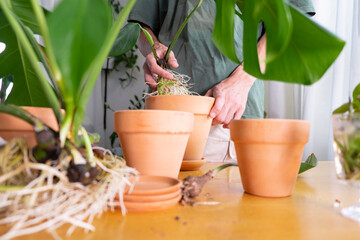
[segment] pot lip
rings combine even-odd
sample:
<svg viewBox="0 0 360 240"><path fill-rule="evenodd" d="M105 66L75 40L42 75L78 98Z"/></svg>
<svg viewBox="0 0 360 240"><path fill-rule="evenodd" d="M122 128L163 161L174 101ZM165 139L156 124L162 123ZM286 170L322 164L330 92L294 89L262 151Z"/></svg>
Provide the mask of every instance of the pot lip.
<svg viewBox="0 0 360 240"><path fill-rule="evenodd" d="M278 122L278 123L282 122L287 123L297 123L302 124L306 123L310 124L310 122L309 120L291 119L285 119L268 118L264 119L245 119L231 120L231 123L235 124L238 123L244 123L248 122L259 123L274 123Z"/></svg>
<svg viewBox="0 0 360 240"><path fill-rule="evenodd" d="M152 96L148 96L145 98L171 98L175 97L180 98L201 98L205 100L206 99L213 101L214 97L205 96L199 95L154 95Z"/></svg>
<svg viewBox="0 0 360 240"><path fill-rule="evenodd" d="M154 114L171 113L187 115L194 115L193 113L184 111L168 110L149 109L148 109L136 109L132 110L119 110L114 112L114 115L123 114L135 114L139 113L148 114Z"/></svg>

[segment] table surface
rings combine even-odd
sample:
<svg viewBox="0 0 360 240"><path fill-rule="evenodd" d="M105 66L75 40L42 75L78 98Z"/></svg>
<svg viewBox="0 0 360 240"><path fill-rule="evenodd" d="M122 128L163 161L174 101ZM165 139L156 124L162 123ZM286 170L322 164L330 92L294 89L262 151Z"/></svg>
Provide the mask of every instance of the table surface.
<svg viewBox="0 0 360 240"><path fill-rule="evenodd" d="M205 239L360 239L360 224L342 216L334 206L334 201L339 200L344 207L357 203L360 194L358 189L342 184L337 181L333 162L320 162L319 166L304 173L299 176L292 196L285 198L261 198L243 192L238 168L234 167L223 170L212 180L206 184L201 195L198 200L204 202L220 202L216 205L199 205L194 207L178 205L169 209L157 212L145 213L128 213L125 217L118 211L105 213L99 218L94 220L95 232L87 233L80 229L76 230L70 237L64 236L68 227L64 226L57 231L64 239L185 239L194 239L198 240ZM183 178L188 175L201 175L220 164L207 163L198 171L181 172L179 178ZM51 239L49 234L44 232L21 238L22 239Z"/></svg>

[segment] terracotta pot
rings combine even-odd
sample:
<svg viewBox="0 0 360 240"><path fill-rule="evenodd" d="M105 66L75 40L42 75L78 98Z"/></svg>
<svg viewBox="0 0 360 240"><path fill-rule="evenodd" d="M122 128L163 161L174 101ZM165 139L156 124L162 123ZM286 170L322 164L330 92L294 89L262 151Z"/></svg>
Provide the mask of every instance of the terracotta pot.
<svg viewBox="0 0 360 240"><path fill-rule="evenodd" d="M163 95L159 96L150 96L146 98L145 103L145 108L150 109L174 110L179 111L183 111L190 112L194 114L194 130L189 139L184 156L184 160L201 160L206 143L207 139L210 129L212 120L209 116L210 111L214 103L215 99L211 97L188 95Z"/></svg>
<svg viewBox="0 0 360 240"><path fill-rule="evenodd" d="M243 120L233 120L230 124L230 130L231 138L234 142L243 186L245 192L259 196L268 197L283 197L290 196L293 192L301 162L304 147L309 138L310 122L301 120L267 119L245 119Z"/></svg>
<svg viewBox="0 0 360 240"><path fill-rule="evenodd" d="M25 137L27 142L30 147L34 147L37 144L34 130L32 125L21 119L15 117L11 115L4 113L0 113L0 137L8 141L9 140L16 137ZM33 115L38 118L44 123L50 127L57 131L59 129L56 118L51 108L35 107L21 107Z"/></svg>
<svg viewBox="0 0 360 240"><path fill-rule="evenodd" d="M192 113L175 111L149 110L125 110L123 111L118 111L114 113L114 128L119 137L120 142L127 165L135 168L143 175L148 175L167 176L177 178L185 151L186 145L193 128L194 117Z"/></svg>

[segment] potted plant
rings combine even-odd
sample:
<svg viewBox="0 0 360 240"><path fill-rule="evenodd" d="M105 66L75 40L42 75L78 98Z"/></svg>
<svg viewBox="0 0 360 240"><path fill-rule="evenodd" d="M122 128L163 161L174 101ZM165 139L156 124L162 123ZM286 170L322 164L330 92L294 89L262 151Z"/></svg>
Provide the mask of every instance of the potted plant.
<svg viewBox="0 0 360 240"><path fill-rule="evenodd" d="M235 53L233 28L226 28L222 27L225 21L231 27L234 22L234 15L238 14L244 21L244 42L243 46L244 58L243 66L245 71L259 79L272 80L309 85L319 80L341 51L345 43L312 21L306 16L298 12L295 8L281 0L271 1L256 1L216 1L217 7L225 10L217 13L215 22L213 38L214 42L225 55L234 61L240 63ZM243 120L233 120L230 125L231 137L235 144L236 152L244 190L249 193L267 197L283 197L292 195L301 161L304 146L309 136L310 123L301 120L265 119L245 119ZM257 33L257 24L262 20L266 28L267 46L264 73L260 69L256 41L250 39L256 39ZM241 13L234 11L235 4L240 8ZM276 12L276 17L272 13Z"/></svg>
<svg viewBox="0 0 360 240"><path fill-rule="evenodd" d="M12 0L10 1L0 1L0 41L6 43L6 49L0 56L0 76L12 75L14 86L6 104L0 104L0 112L13 115L24 120L34 127L37 143L34 148L25 143L23 139L14 138L5 145L0 147L0 180L2 200L9 205L4 206L5 216L3 223L16 224L16 228L11 228L2 237L7 239L46 229L52 231L66 223L70 223L69 234L76 227L95 230L91 223L94 216L109 208L120 207L126 212L121 201L115 204L113 200L118 195L122 195L130 177L137 174L136 170L127 167L123 159L114 156L107 150L96 146L96 136L87 132L81 125L86 105L94 84L104 62L114 43L123 24L135 1L129 0L120 13L117 19L113 21L111 9L106 0L81 1L63 0L51 14L43 10L37 0L28 1ZM48 117L43 114L38 118L34 116L27 109L17 107L9 103L20 105L35 105L43 107L49 107L56 121L55 125L42 122L39 118ZM46 47L41 47L34 38L34 33L40 34ZM125 53L129 48L123 41L121 46Z"/></svg>

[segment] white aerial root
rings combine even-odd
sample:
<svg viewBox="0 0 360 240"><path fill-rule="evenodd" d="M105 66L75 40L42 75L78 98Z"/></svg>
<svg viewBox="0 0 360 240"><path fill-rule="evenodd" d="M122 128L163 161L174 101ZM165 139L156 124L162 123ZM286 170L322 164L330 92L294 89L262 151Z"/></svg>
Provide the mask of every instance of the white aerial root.
<svg viewBox="0 0 360 240"><path fill-rule="evenodd" d="M196 95L197 93L190 91L191 85L193 85L188 82L192 79L190 77L184 74L181 74L175 71L169 69L165 69L173 75L173 79L168 79L160 77L157 81L157 90L151 93L144 95Z"/></svg>
<svg viewBox="0 0 360 240"><path fill-rule="evenodd" d="M65 224L71 224L66 234L71 234L77 226L88 231L96 230L92 224L93 219L109 209L120 208L125 215L126 211L122 196L127 186L131 185L129 178L138 174L135 169L127 167L124 160L112 155L110 151L100 148L95 148L103 151L104 155L103 159L95 158L98 167L101 171L101 179L86 186L79 183L75 183L69 182L64 169L65 163L60 162L57 166L50 166L46 164L36 163L29 160L24 150L25 141L13 140L0 150L0 224L6 225L10 228L0 239L9 239L46 230L55 238L59 238L55 230L59 227ZM66 155L62 154L59 161L69 161ZM27 180L26 184L19 176L23 177ZM119 200L113 201L117 195Z"/></svg>

